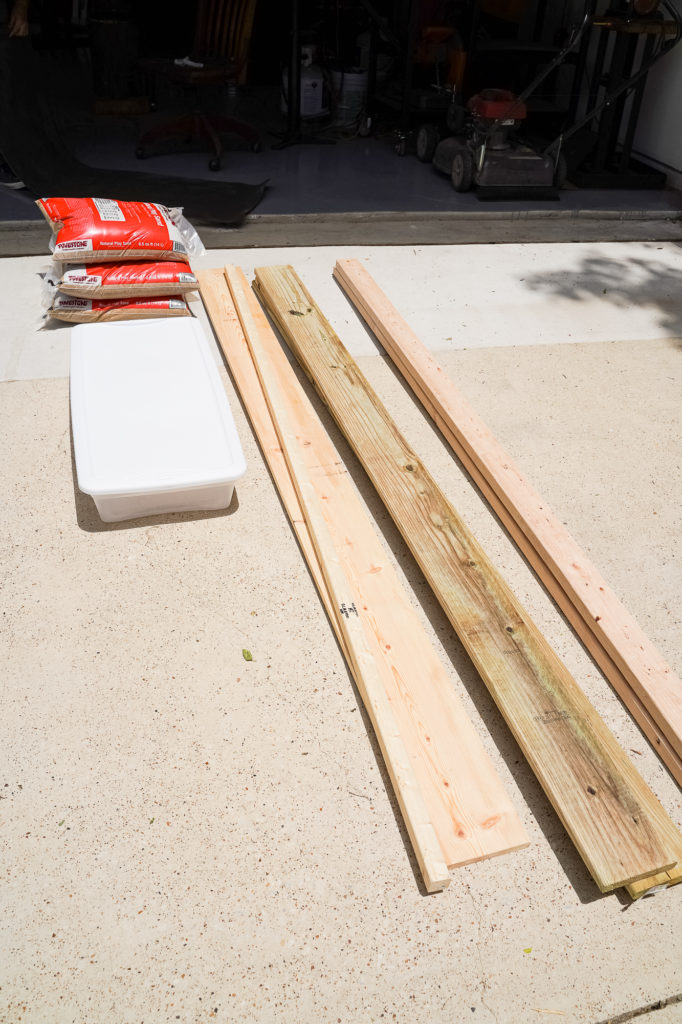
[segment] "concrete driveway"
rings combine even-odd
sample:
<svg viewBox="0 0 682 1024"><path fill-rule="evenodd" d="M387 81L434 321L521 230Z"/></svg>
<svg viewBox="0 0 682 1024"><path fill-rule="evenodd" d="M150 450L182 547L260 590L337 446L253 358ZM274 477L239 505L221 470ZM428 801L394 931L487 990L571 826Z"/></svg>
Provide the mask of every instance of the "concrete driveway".
<svg viewBox="0 0 682 1024"><path fill-rule="evenodd" d="M158 1024L162 1022L497 1024L682 1021L682 885L632 904L622 892L601 897L400 538L328 415L322 414L450 675L530 834L528 850L456 870L446 893L426 896L374 737L229 376L223 374L249 467L228 510L105 524L75 483L69 426L67 325L41 330L38 257L3 260L2 341L4 654L1 741L0 1021L10 1024ZM360 257L577 539L679 675L682 671L682 294L677 243L605 243L210 251L197 266L293 264L408 438L586 692L677 824L682 826L682 795L330 277L339 256Z"/></svg>

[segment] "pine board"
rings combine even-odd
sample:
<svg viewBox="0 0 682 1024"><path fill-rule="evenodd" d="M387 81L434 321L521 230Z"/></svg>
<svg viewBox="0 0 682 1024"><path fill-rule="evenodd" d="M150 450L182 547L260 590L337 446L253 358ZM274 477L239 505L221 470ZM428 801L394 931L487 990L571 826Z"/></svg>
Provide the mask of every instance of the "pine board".
<svg viewBox="0 0 682 1024"><path fill-rule="evenodd" d="M449 868L527 845L527 836L482 745L466 715L362 507L346 470L318 421L242 274L229 267L226 272L250 334L257 330L278 384L280 396L287 395L287 411L300 437L305 433L306 443L299 447L324 512L326 524L347 573L354 575L354 593L364 597L368 609L379 608L376 616L362 615L374 660L380 667L385 688ZM220 271L206 271L199 274L204 301L274 477L335 630L347 650L341 627L322 574L235 307Z"/></svg>

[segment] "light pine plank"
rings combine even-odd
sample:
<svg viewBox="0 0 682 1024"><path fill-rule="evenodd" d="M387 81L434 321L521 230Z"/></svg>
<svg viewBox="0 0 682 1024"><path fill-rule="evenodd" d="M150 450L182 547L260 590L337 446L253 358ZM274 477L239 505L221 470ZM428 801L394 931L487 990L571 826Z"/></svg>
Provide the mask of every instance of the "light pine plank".
<svg viewBox="0 0 682 1024"><path fill-rule="evenodd" d="M292 370L253 293L245 290L244 276L230 267L225 270L240 316L251 315L250 332L258 330L265 356L276 377L304 462L344 571L359 597L355 604L364 623L372 652L383 676L384 686L413 765L449 867L527 846L528 838L477 735L460 702L361 503L351 479Z"/></svg>
<svg viewBox="0 0 682 1024"><path fill-rule="evenodd" d="M608 679L678 781L682 742L682 684L576 543L448 377L358 260L339 260L334 271L335 276L468 469L498 513L501 504L513 521L508 527L518 544L525 537L547 566L556 585L570 601L582 620L582 626L573 623Z"/></svg>
<svg viewBox="0 0 682 1024"><path fill-rule="evenodd" d="M203 302L213 325L217 339L245 405L257 439L308 566L340 645L347 659L344 643L310 536L286 462L234 304L222 269L201 270L197 274Z"/></svg>
<svg viewBox="0 0 682 1024"><path fill-rule="evenodd" d="M440 891L449 885L450 879L445 859L384 686L378 666L370 648L364 620L359 617L356 601L361 602L345 572L323 515L321 505L301 451L308 440L307 434L302 438L297 437L290 408L300 397L283 389L268 356L266 342L270 329L262 310L242 301L248 293L248 285L242 273L235 268L226 268L226 276L233 298L238 295L237 310L284 455L343 637L358 688L374 728L428 892Z"/></svg>
<svg viewBox="0 0 682 1024"><path fill-rule="evenodd" d="M327 518L343 557L361 566L370 608L376 605L382 610L368 635L374 639L374 655L382 667L384 684L406 744L447 862L451 867L527 845L526 834L414 611L373 530L350 533L344 526L366 517L353 485L325 433L325 445L320 449L313 443L302 446L305 454L311 453L310 470L318 469L314 482L329 490L331 499L323 502L337 512ZM304 552L343 650L343 639L312 545L239 319L221 271L206 271L199 274L203 298L218 338ZM288 396L299 391L303 398L300 408L316 420L278 342L269 330L270 340L276 346L268 355ZM228 271L242 306L248 300L260 308L242 276ZM384 644L379 645L379 624Z"/></svg>
<svg viewBox="0 0 682 1024"><path fill-rule="evenodd" d="M674 866L679 832L566 669L538 631L452 507L401 435L346 350L290 266L256 269L257 291L353 448L406 541L601 891L607 891Z"/></svg>

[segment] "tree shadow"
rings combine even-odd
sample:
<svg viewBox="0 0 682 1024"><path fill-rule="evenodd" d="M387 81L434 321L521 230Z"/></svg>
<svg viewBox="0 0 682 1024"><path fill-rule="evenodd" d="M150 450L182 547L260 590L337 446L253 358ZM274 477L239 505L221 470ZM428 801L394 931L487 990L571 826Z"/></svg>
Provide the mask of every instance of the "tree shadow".
<svg viewBox="0 0 682 1024"><path fill-rule="evenodd" d="M651 259L636 255L611 260L604 256L586 256L577 271L558 271L525 276L523 283L528 289L547 293L577 302L593 297L625 309L634 306L658 309L660 326L673 337L682 337L682 301L680 285L682 278L680 269L675 269L667 262L654 256L653 252L662 250L663 246L655 241L646 244L652 251ZM667 243L681 250L682 243Z"/></svg>

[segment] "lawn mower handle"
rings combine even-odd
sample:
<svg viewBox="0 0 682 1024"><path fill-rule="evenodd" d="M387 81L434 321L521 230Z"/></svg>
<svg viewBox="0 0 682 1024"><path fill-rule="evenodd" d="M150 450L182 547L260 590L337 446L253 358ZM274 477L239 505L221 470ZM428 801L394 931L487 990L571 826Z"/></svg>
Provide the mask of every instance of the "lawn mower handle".
<svg viewBox="0 0 682 1024"><path fill-rule="evenodd" d="M486 141L500 126L517 104L524 103L538 87L551 73L556 67L560 65L571 50L576 46L591 23L596 9L596 0L587 0L582 21L566 45L554 58L510 104L507 111L498 117L488 130L486 134Z"/></svg>

